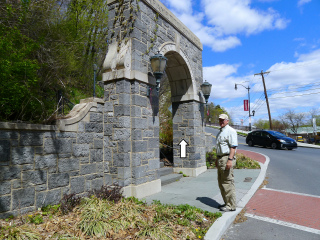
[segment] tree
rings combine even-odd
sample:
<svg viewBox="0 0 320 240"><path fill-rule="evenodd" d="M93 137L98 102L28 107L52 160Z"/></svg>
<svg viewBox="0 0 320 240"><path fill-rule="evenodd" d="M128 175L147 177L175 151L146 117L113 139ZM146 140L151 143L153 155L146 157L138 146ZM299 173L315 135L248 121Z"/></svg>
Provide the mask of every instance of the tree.
<svg viewBox="0 0 320 240"><path fill-rule="evenodd" d="M71 0L66 1L46 0L20 0L15 1L8 1L0 6L0 86L0 120L38 122L46 122L55 111L56 92L61 89L65 96L75 102L84 97L90 96L93 88L91 79L93 75L93 63L101 65L104 59L107 46L107 1L101 0Z"/></svg>
<svg viewBox="0 0 320 240"><path fill-rule="evenodd" d="M297 134L299 127L303 125L305 118L305 114L303 113L297 113L293 110L289 109L280 117L283 124L286 128L290 128L291 129L293 133Z"/></svg>

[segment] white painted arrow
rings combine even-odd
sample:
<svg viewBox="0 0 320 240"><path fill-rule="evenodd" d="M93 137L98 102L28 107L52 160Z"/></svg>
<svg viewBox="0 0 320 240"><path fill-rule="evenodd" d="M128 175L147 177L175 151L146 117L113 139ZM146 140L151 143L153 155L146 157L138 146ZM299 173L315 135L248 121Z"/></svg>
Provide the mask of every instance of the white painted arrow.
<svg viewBox="0 0 320 240"><path fill-rule="evenodd" d="M181 149L180 153L180 157L182 158L186 158L186 147L188 144L184 139L179 143L180 147L180 151Z"/></svg>

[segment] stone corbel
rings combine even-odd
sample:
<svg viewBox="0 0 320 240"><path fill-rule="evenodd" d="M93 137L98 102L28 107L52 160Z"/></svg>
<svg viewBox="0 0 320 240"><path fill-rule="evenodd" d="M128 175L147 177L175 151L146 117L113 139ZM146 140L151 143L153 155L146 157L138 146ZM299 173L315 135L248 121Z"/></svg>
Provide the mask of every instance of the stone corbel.
<svg viewBox="0 0 320 240"><path fill-rule="evenodd" d="M115 41L109 45L109 49L107 55L103 64L103 81L107 81L113 79L121 78L125 77L126 78L130 78L131 66L131 48L131 39L127 41L122 40L120 48L118 52L118 43Z"/></svg>

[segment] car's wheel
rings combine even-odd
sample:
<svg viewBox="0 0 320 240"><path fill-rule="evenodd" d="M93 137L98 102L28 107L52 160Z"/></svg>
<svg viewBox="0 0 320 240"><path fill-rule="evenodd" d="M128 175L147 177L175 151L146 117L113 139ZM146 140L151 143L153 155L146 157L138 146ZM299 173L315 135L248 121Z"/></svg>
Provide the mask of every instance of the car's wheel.
<svg viewBox="0 0 320 240"><path fill-rule="evenodd" d="M254 146L253 142L254 141L250 140L248 141L248 145L252 147L253 146Z"/></svg>
<svg viewBox="0 0 320 240"><path fill-rule="evenodd" d="M273 142L271 145L271 148L276 149L277 147L277 143Z"/></svg>

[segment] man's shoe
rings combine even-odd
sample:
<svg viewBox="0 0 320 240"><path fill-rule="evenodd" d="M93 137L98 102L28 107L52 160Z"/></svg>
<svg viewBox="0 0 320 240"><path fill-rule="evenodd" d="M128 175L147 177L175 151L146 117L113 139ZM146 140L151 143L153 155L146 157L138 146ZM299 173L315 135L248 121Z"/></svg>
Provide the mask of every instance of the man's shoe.
<svg viewBox="0 0 320 240"><path fill-rule="evenodd" d="M219 209L226 206L226 204L220 204L218 207Z"/></svg>
<svg viewBox="0 0 320 240"><path fill-rule="evenodd" d="M231 209L225 206L226 207L222 207L221 206L220 211L228 212L237 210L235 209Z"/></svg>

